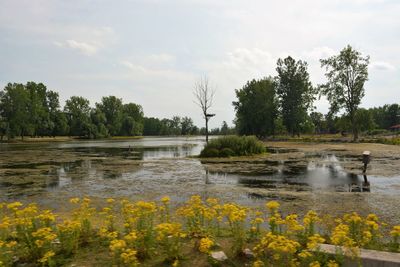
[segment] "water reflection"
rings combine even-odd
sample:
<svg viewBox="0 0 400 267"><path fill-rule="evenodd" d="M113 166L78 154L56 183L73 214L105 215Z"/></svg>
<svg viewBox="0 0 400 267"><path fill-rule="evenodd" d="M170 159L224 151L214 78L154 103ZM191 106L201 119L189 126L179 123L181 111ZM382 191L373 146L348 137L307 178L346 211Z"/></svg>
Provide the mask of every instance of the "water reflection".
<svg viewBox="0 0 400 267"><path fill-rule="evenodd" d="M263 188L271 190L309 191L314 191L318 190L342 192L370 192L370 184L365 174L364 176L345 172L339 163L338 159L333 155L324 155L319 161L310 161L306 166L289 166L290 171L286 171L288 166L283 166L283 171L279 171L271 175L247 175L224 173L206 173L206 183L211 184L236 184L242 186L254 188Z"/></svg>
<svg viewBox="0 0 400 267"><path fill-rule="evenodd" d="M369 181L372 186L372 191L387 194L397 194L400 182L400 177L385 178L381 177L365 177L345 172L335 155L313 156L298 160L294 159L283 161L265 161L265 166L273 166L278 171L265 174L244 175L238 174L209 172L199 160L186 157L198 154L203 146L203 139L195 138L190 139L184 138L145 138L140 141L129 141L113 142L97 141L79 142L49 145L41 148L36 147L25 150L8 150L18 161L9 160L2 164L0 161L0 200L21 195L38 195L50 192L56 194L64 192L69 192L74 195L78 192L90 195L96 195L113 194L119 196L131 196L137 194L173 194L180 195L205 192L212 189L227 192L235 190L243 191L245 196L249 199L256 199L265 197L259 191L269 192L274 194L282 191L303 192L329 191L334 192L369 192ZM282 153L289 151L278 151Z"/></svg>

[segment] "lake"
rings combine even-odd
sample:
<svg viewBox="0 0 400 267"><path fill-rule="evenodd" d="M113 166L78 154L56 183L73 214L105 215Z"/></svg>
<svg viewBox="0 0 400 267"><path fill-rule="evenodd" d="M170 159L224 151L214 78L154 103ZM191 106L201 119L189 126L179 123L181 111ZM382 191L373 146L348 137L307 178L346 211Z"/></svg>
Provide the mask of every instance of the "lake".
<svg viewBox="0 0 400 267"><path fill-rule="evenodd" d="M353 210L366 213L375 212L396 221L400 188L400 177L388 177L368 176L370 187L365 186L363 176L345 171L340 164L347 159L338 157L333 153L323 153L310 156L304 164L296 168L284 162L277 162L273 173L248 173L229 171L221 172L212 170L208 164L203 164L195 156L199 154L204 144L204 137L145 137L140 139L60 142L27 144L0 144L0 201L19 200L38 203L59 210L65 203L66 198L88 196L95 198L120 197L135 199L157 200L166 195L170 196L173 202L179 203L196 194L206 197L218 197L225 201L232 201L251 206L263 205L265 201L273 199L283 202L287 209L298 211L312 209L325 211L328 207L333 214ZM280 151L286 153L291 151Z"/></svg>

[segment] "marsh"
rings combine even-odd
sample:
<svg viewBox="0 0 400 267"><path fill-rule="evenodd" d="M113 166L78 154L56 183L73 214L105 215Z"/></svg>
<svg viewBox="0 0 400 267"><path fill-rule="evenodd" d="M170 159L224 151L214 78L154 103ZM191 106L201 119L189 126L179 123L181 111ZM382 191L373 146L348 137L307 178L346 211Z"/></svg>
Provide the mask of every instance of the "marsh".
<svg viewBox="0 0 400 267"><path fill-rule="evenodd" d="M73 197L89 196L100 199L108 197L153 200L157 200L166 195L170 196L173 202L179 203L196 194L206 197L218 197L225 201L232 201L251 206L259 206L272 199L281 201L284 211L301 213L311 208L324 214L339 215L345 212L356 211L362 214L376 213L390 223L399 223L400 213L398 206L400 199L400 174L397 169L400 159L400 147L374 144L318 144L274 142L265 143L269 150L267 154L250 157L243 157L200 159L196 157L204 145L204 137L146 137L140 139L120 140L81 141L48 143L0 144L0 201L20 200L27 202L34 201L44 206L59 210L64 208L66 199ZM372 152L373 158L367 173L370 184L369 192L363 188L360 155L367 145Z"/></svg>

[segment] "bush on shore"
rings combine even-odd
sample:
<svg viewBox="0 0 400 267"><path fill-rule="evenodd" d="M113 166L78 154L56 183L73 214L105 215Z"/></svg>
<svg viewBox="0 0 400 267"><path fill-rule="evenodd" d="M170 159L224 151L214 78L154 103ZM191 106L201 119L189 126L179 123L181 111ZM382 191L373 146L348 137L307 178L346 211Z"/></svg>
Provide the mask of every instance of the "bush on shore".
<svg viewBox="0 0 400 267"><path fill-rule="evenodd" d="M226 136L210 140L209 142L200 153L200 157L220 157L243 156L249 156L251 155L265 153L266 149L262 142L253 136Z"/></svg>

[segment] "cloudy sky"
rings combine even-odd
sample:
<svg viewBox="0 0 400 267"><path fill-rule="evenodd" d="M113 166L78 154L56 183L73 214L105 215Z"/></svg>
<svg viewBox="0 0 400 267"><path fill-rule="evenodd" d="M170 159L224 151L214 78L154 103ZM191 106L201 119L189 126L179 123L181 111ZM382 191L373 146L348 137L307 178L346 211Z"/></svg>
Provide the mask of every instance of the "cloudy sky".
<svg viewBox="0 0 400 267"><path fill-rule="evenodd" d="M207 75L217 90L213 111L217 116L211 120L211 127L219 126L224 119L231 125L234 117L234 111L231 102L235 100L234 89L241 88L247 80L276 74L275 67L277 58L289 55L308 62L312 81L316 84L325 81L318 59L333 55L349 44L371 58L370 79L366 85L366 95L361 106L367 107L400 102L400 0L309 0L305 1L287 0L274 1L260 0L134 0L130 1L50 0L0 0L0 88L4 87L8 82L23 82L30 81L43 82L51 89L59 92L62 103L72 95L79 95L88 98L92 105L106 95L116 95L125 101L142 104L146 116L169 117L176 115L192 117L197 125L202 125L200 110L193 103L193 85L200 76ZM329 109L325 100L316 103L318 111L325 112Z"/></svg>

